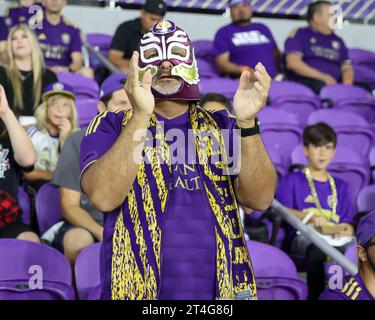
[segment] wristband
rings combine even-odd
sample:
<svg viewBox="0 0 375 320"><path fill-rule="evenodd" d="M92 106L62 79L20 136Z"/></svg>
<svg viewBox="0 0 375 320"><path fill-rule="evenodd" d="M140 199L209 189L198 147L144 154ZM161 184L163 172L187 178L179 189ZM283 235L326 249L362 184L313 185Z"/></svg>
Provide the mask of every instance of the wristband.
<svg viewBox="0 0 375 320"><path fill-rule="evenodd" d="M246 137L255 135L260 134L260 130L259 121L256 117L255 120L255 126L251 128L241 128L237 126L237 122L235 125L235 129L240 129L240 136L242 137Z"/></svg>

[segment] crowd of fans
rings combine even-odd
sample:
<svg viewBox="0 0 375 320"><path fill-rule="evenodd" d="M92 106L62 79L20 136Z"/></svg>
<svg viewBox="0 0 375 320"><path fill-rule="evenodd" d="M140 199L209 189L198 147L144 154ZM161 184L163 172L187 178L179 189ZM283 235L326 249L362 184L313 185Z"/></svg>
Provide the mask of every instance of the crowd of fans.
<svg viewBox="0 0 375 320"><path fill-rule="evenodd" d="M65 254L72 267L82 249L103 239L103 216L81 191L79 180L79 146L86 129L79 127L73 85L59 82L57 75L60 71L76 73L94 79L93 69L83 66L82 43L83 33L61 14L67 0L19 0L19 4L8 9L0 20L0 148L1 156L0 184L1 202L8 201L10 209L1 204L0 221L0 238L15 238L39 242L41 236L22 221L22 213L18 201L18 187L22 185L37 191L43 184L50 181L59 187L63 220L53 239L41 239ZM331 5L329 1L317 1L309 6L307 14L308 26L292 31L285 43L284 55L280 51L269 28L264 24L252 22L252 8L248 0L233 0L229 2L232 23L217 31L213 44L213 53L218 72L223 76L238 78L244 70L249 70L253 78L254 66L260 61L273 79L288 79L304 84L317 93L326 85L338 83L354 85L354 73L344 41L334 33L330 25L333 17L329 10ZM337 138L332 128L323 122L305 128L303 136L304 151L309 163L304 171L291 173L280 181L276 198L298 218L304 220L310 212L314 212L311 221L318 227L335 224L342 227L335 236L351 236L355 235L354 216L346 183L331 176L327 168L335 153ZM137 49L141 38L153 24L164 17L167 12L167 6L163 0L147 0L141 11L139 18L125 22L117 27L107 59L123 73L110 76L101 85L97 113L131 109L131 104L123 88L133 51ZM318 299L324 288L324 262L327 256L305 237L286 225L287 235L284 248L287 253L305 255L307 263L307 278L310 299ZM211 111L225 109L231 113L231 100L217 93L210 93L201 98L200 106ZM343 252L353 242L348 242L338 248ZM28 9L35 4L41 7L36 13ZM253 210L244 207L242 211L251 214ZM363 262L365 253L362 249L360 256ZM357 85L368 88L367 84L361 83Z"/></svg>

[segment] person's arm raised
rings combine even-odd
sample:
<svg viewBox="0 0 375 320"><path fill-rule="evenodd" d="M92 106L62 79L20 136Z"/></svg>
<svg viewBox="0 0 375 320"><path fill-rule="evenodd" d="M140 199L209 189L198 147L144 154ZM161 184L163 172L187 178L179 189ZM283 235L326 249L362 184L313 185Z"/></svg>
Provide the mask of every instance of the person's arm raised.
<svg viewBox="0 0 375 320"><path fill-rule="evenodd" d="M143 149L139 146L144 143L146 130L148 127L150 119L154 109L155 103L151 90L151 74L148 70L144 76L141 84L139 81L139 69L138 64L139 54L135 51L132 57L127 81L125 87L133 108L133 113L132 117L127 124L123 127L119 136L110 149L84 172L81 181L81 185L84 192L88 195L95 206L100 210L104 212L108 212L120 207L131 188L138 171ZM140 130L143 130L142 138L136 139L135 137L140 135Z"/></svg>

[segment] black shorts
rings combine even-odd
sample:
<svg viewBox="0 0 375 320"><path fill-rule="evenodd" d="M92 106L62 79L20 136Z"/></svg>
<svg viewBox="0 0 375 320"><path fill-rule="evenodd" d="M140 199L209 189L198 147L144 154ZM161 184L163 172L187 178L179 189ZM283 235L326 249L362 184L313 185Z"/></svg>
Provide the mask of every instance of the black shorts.
<svg viewBox="0 0 375 320"><path fill-rule="evenodd" d="M22 222L16 222L5 225L3 228L0 229L0 238L17 238L21 233L26 232L33 232L33 231L30 226L25 224Z"/></svg>
<svg viewBox="0 0 375 320"><path fill-rule="evenodd" d="M61 252L64 253L64 248L63 241L66 233L71 230L75 228L79 228L84 229L84 228L74 226L67 221L65 220L63 220L64 222L62 226L60 228L55 238L53 243L53 247L54 247ZM89 230L85 229L87 231L91 234L94 243L97 242L97 241L95 237Z"/></svg>

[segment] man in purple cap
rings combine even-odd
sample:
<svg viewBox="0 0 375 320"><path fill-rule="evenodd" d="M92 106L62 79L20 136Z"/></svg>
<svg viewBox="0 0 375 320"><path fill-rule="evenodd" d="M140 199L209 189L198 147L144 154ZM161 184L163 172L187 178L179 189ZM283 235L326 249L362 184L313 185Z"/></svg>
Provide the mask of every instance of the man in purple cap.
<svg viewBox="0 0 375 320"><path fill-rule="evenodd" d="M140 41L142 37L154 24L165 16L167 9L167 3L163 0L146 0L144 5L141 10L139 18L122 23L117 29L114 36L111 44L111 48L109 52L109 60L124 73L128 73L130 60L133 52L138 50Z"/></svg>
<svg viewBox="0 0 375 320"><path fill-rule="evenodd" d="M192 45L188 35L170 20L160 20L141 40L139 52L133 52L126 87L133 109L126 112L100 114L92 121L81 144L81 188L104 214L104 230L101 259L102 298L115 300L132 299L162 300L189 299L256 299L256 284L239 217L237 201L258 210L266 210L273 198L276 185L276 173L262 141L256 116L266 101L271 79L261 64L256 65L254 88L250 86L250 72L243 72L233 104L237 117L232 116L225 110L213 112L206 111L196 104L199 99L199 75ZM235 170L238 158L228 161L227 147L237 150L240 143L241 170Z"/></svg>
<svg viewBox="0 0 375 320"><path fill-rule="evenodd" d="M32 0L19 0L17 4L8 8L7 9L4 14L5 20L9 28L10 28L20 23L28 24L31 28L32 27L39 22L43 20L43 9L42 5L40 1Z"/></svg>
<svg viewBox="0 0 375 320"><path fill-rule="evenodd" d="M84 128L71 134L65 143L59 158L56 168L54 172L53 183L59 187L64 223L59 230L54 240L54 246L64 254L72 266L73 266L81 250L96 241L102 241L103 225L103 214L95 208L85 194L81 193L79 181L80 172L79 165L79 153L81 141L87 128ZM127 110L131 108L130 102L124 89L126 78L124 74L114 74L107 78L102 84L100 94L100 101L98 104L98 109L99 113L106 112L114 112L118 110Z"/></svg>
<svg viewBox="0 0 375 320"><path fill-rule="evenodd" d="M249 0L230 0L229 5L232 19L232 23L219 29L215 36L213 47L213 52L216 58L217 67L221 73L237 77L239 77L244 70L251 72L251 79L255 80L254 69L259 61L263 64L271 77L273 78L277 75L279 66L279 51L271 32L268 27L260 23L251 23L253 11Z"/></svg>
<svg viewBox="0 0 375 320"><path fill-rule="evenodd" d="M6 61L6 43L8 35L8 28L4 21L4 20L1 16L0 18L0 63L5 63Z"/></svg>
<svg viewBox="0 0 375 320"><path fill-rule="evenodd" d="M328 289L320 296L320 300L375 300L375 211L370 211L366 216L362 217L357 227L356 234L358 241L358 245L357 247L359 272L354 276L348 276L342 288L338 289Z"/></svg>
<svg viewBox="0 0 375 320"><path fill-rule="evenodd" d="M80 30L65 18L61 14L63 8L66 4L66 0L44 0L45 12L45 16L43 20L43 29L35 29L45 60L47 66L55 72L73 72L81 74L90 78L94 78L93 70L83 66L82 46Z"/></svg>
<svg viewBox="0 0 375 320"><path fill-rule="evenodd" d="M311 88L317 95L325 85L338 83L353 84L354 74L347 48L343 40L333 32L333 23L335 19L332 9L332 4L328 1L317 1L309 4L307 15L309 26L304 28L300 28L292 31L285 43L286 62L286 66L289 72L289 78L299 82Z"/></svg>

